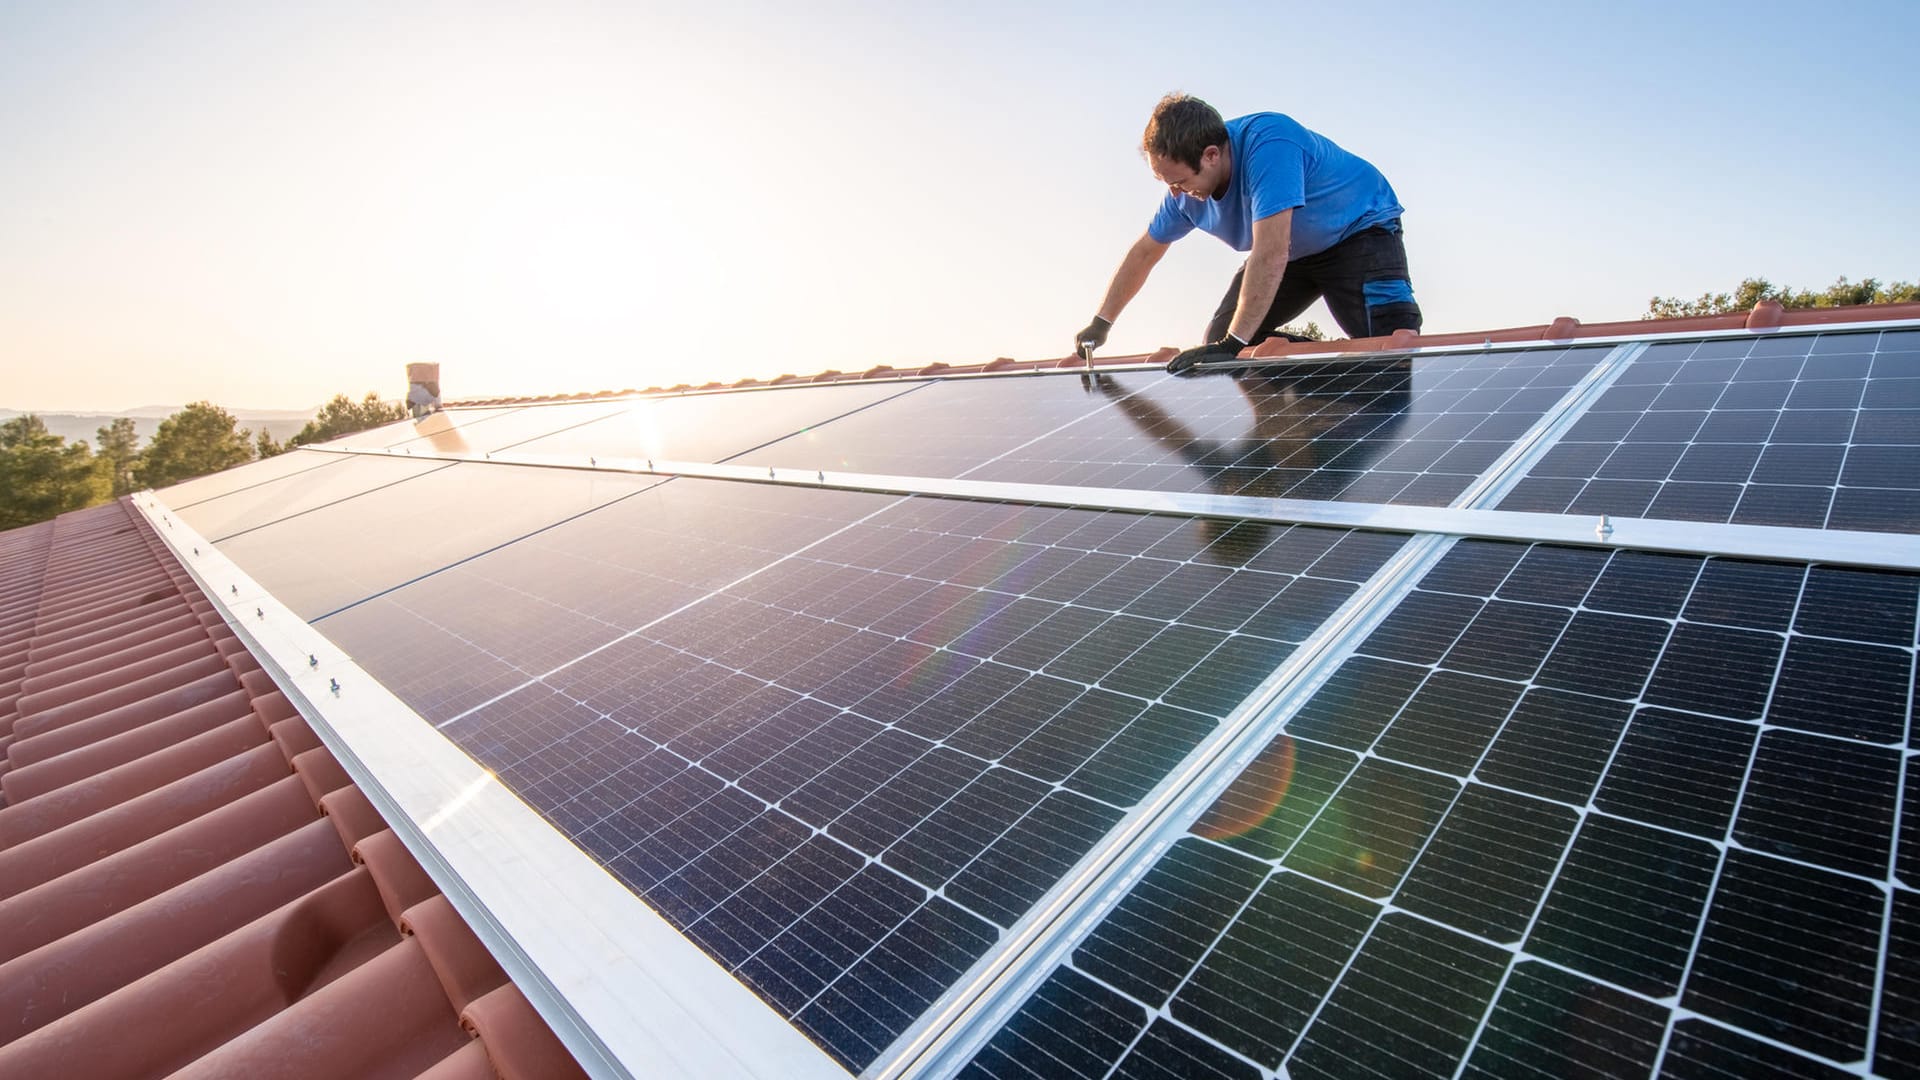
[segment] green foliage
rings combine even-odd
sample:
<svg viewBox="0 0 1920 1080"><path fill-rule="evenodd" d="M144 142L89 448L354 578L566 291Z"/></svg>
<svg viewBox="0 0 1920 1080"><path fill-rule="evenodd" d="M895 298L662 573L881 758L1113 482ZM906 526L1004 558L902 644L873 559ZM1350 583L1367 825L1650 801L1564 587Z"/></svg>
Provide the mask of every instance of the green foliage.
<svg viewBox="0 0 1920 1080"><path fill-rule="evenodd" d="M136 468L137 482L147 487L159 488L250 461L254 455L250 432L237 426L236 417L205 400L191 404L163 420Z"/></svg>
<svg viewBox="0 0 1920 1080"><path fill-rule="evenodd" d="M283 453L292 448L290 443L284 445L277 440L264 425L255 437L254 445L256 457L263 460Z"/></svg>
<svg viewBox="0 0 1920 1080"><path fill-rule="evenodd" d="M1300 326L1291 324L1281 327L1279 333L1288 334L1314 341L1327 341L1326 333L1313 321L1308 321L1304 326Z"/></svg>
<svg viewBox="0 0 1920 1080"><path fill-rule="evenodd" d="M99 447L98 461L110 485L111 494L116 497L128 494L135 490L134 472L139 456L139 438L132 418L120 417L97 429L96 440Z"/></svg>
<svg viewBox="0 0 1920 1080"><path fill-rule="evenodd" d="M1883 284L1873 277L1854 283L1843 275L1832 285L1820 291L1776 286L1764 278L1745 278L1733 293L1708 293L1690 301L1675 297L1652 297L1645 319L1724 314L1748 311L1762 300L1775 300L1788 309L1841 307L1865 304L1920 301L1920 282L1897 282Z"/></svg>
<svg viewBox="0 0 1920 1080"><path fill-rule="evenodd" d="M0 530L34 523L105 500L110 492L110 479L97 466L86 443L67 444L62 437L49 433L40 418L28 413L0 424Z"/></svg>
<svg viewBox="0 0 1920 1080"><path fill-rule="evenodd" d="M382 402L376 393L370 391L357 405L343 394L336 395L324 405L316 416L288 441L289 447L313 444L406 418L407 414L404 404L397 402Z"/></svg>

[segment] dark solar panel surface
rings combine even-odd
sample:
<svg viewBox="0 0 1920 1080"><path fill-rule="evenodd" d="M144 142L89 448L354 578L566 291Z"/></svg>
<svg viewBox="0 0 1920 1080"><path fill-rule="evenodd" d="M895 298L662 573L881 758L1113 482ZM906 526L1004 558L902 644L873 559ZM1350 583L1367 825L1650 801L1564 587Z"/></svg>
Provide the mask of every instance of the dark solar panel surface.
<svg viewBox="0 0 1920 1080"><path fill-rule="evenodd" d="M1503 509L1747 524L1899 532L1920 531L1920 335L1900 330L1654 344L1640 355L1499 505Z"/></svg>
<svg viewBox="0 0 1920 1080"><path fill-rule="evenodd" d="M868 1064L1400 547L1401 538L1304 527L1222 533L1186 519L677 480L326 619L318 625L453 739L760 995L854 1070ZM611 584L614 567L646 578L637 609ZM454 672L469 673L467 694L446 693Z"/></svg>
<svg viewBox="0 0 1920 1080"><path fill-rule="evenodd" d="M655 480L504 466L296 454L185 484L166 493L233 557L318 626L784 1016L854 1071L871 1064L1403 545L1380 534L695 480ZM1920 1058L1920 987L1908 730L1916 691L1916 576L1812 564L1464 540L1421 580L1198 819L1109 907L966 1067L970 1075L1254 1076L1903 1074ZM1291 365L1245 377L1007 377L464 411L415 427L405 448L686 458L1035 483L1441 505L1455 499L1608 353L1589 346ZM1742 508L1824 500L1821 517L1766 522L1909 531L1920 331L1657 345L1638 358L1506 499L1505 508L1632 513L1586 502L1650 483L1644 513L1745 522ZM411 424L362 436L386 445Z"/></svg>
<svg viewBox="0 0 1920 1080"><path fill-rule="evenodd" d="M1070 1041L1086 1075L1152 1075L1176 1048L1205 1075L1388 1076L1820 1075L1868 1061L1895 1074L1912 1064L1914 910L1904 817L1920 575L1869 570L1466 540L1455 545L1173 847L1154 863L968 1065L965 1076L1045 1075Z"/></svg>
<svg viewBox="0 0 1920 1080"><path fill-rule="evenodd" d="M1446 506L1566 394L1609 350L1591 348L1294 363L1177 380L1153 374L955 381L750 453L742 459L756 464L1093 487Z"/></svg>

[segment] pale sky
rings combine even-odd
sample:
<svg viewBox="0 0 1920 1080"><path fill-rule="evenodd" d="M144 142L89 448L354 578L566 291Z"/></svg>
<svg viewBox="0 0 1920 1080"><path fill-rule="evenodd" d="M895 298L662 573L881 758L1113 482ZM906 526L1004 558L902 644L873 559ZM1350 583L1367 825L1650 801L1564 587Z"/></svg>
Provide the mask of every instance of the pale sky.
<svg viewBox="0 0 1920 1080"><path fill-rule="evenodd" d="M1135 147L1160 94L1184 88L1228 114L1281 110L1380 166L1402 198L1413 279L1430 332L1639 317L1651 295L1728 291L1745 275L1808 288L1848 277L1920 278L1920 120L1911 104L1920 4L1618 3L1295 4L970 3L940 10L902 3L98 3L0 0L0 407L109 411L207 398L230 407L307 408L336 393L402 395L406 362L439 360L447 396L560 393L864 367L1063 356L1162 194ZM1177 244L1112 334L1108 354L1193 345L1241 257L1198 232Z"/></svg>

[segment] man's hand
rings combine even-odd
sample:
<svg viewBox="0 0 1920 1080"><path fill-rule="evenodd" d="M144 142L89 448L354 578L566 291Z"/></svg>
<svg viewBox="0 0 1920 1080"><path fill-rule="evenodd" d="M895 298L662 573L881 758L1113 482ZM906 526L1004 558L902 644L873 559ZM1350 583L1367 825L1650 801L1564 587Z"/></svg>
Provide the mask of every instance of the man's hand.
<svg viewBox="0 0 1920 1080"><path fill-rule="evenodd" d="M1109 320L1096 315L1090 324L1076 335L1073 355L1083 360L1088 359L1092 351L1104 345L1113 323Z"/></svg>
<svg viewBox="0 0 1920 1080"><path fill-rule="evenodd" d="M1224 361L1237 358L1240 351L1247 347L1247 343L1229 334L1214 342L1180 352L1167 363L1166 369L1170 374L1179 375L1187 374L1198 364Z"/></svg>

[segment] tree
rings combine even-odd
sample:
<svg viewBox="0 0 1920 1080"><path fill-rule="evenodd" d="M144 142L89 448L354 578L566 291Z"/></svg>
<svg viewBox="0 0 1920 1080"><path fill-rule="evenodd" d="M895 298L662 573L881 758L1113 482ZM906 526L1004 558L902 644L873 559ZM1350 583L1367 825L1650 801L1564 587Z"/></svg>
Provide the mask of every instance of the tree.
<svg viewBox="0 0 1920 1080"><path fill-rule="evenodd" d="M382 402L376 393L370 391L358 405L342 394L337 394L323 406L317 415L289 440L288 446L299 446L322 442L348 434L407 418L407 410L401 402Z"/></svg>
<svg viewBox="0 0 1920 1080"><path fill-rule="evenodd" d="M25 414L0 424L0 529L8 529L37 522L102 501L109 496L109 485L84 442L69 444L61 437L50 433L37 415Z"/></svg>
<svg viewBox="0 0 1920 1080"><path fill-rule="evenodd" d="M163 420L136 468L137 481L146 487L159 488L250 461L254 455L249 430L237 427L237 419L225 410L205 401L192 403Z"/></svg>
<svg viewBox="0 0 1920 1080"><path fill-rule="evenodd" d="M1691 301L1673 297L1652 297L1645 319L1725 314L1748 311L1760 301L1773 300L1790 309L1839 307L1875 303L1920 302L1920 282L1895 282L1884 285L1874 278L1866 278L1855 284L1843 275L1833 285L1818 291L1775 286L1765 278L1745 278L1733 293L1706 293Z"/></svg>
<svg viewBox="0 0 1920 1080"><path fill-rule="evenodd" d="M284 444L275 439L269 430L263 425L255 437L254 447L257 458L264 459L278 455L292 448L289 444Z"/></svg>
<svg viewBox="0 0 1920 1080"><path fill-rule="evenodd" d="M112 420L109 425L97 429L96 438L99 448L98 460L109 481L111 493L114 497L125 495L135 490L134 470L139 456L139 439L133 418L121 417Z"/></svg>

